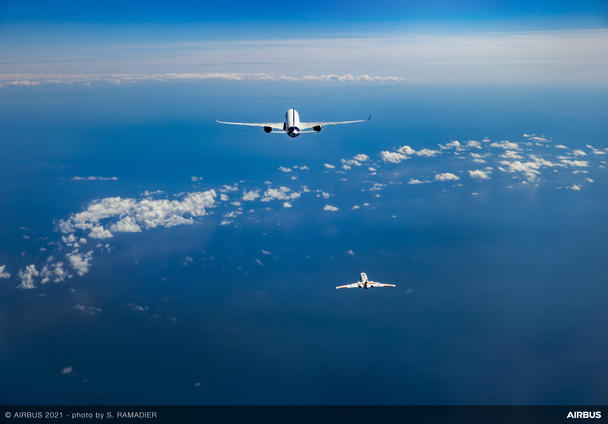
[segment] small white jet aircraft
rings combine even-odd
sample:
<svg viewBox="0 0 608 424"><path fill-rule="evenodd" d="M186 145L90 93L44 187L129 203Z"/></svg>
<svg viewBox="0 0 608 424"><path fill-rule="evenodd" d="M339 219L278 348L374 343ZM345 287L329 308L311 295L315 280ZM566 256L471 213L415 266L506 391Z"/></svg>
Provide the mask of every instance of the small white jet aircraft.
<svg viewBox="0 0 608 424"><path fill-rule="evenodd" d="M344 124L358 123L367 121L371 119L371 115L366 119L350 121L330 122L301 122L297 110L291 108L286 113L286 118L285 122L280 122L272 123L268 122L264 123L252 123L230 122L220 121L216 120L217 123L223 124L247 126L258 127L262 127L266 133L276 132L279 133L285 133L291 137L294 138L303 133L309 133L320 132L323 127Z"/></svg>
<svg viewBox="0 0 608 424"><path fill-rule="evenodd" d="M360 273L360 281L355 283L339 286L336 287L336 289L360 288L368 289L374 287L397 287L393 284L385 284L377 282L369 281L366 273Z"/></svg>

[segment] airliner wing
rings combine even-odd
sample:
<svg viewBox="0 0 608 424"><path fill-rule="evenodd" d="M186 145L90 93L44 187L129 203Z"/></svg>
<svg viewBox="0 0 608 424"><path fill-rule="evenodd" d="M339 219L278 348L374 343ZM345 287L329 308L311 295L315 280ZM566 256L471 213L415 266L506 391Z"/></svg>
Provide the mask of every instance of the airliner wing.
<svg viewBox="0 0 608 424"><path fill-rule="evenodd" d="M359 287L358 283L352 283L354 284L350 284L339 286L337 286L336 289L344 289L353 288L357 288Z"/></svg>
<svg viewBox="0 0 608 424"><path fill-rule="evenodd" d="M315 127L319 127L322 128L326 126L331 126L345 124L349 124L369 121L371 119L371 115L366 119L349 121L327 122L301 122L299 128L302 130L311 129Z"/></svg>
<svg viewBox="0 0 608 424"><path fill-rule="evenodd" d="M368 282L368 286L373 287L396 287L396 285L392 284L386 284L375 282Z"/></svg>
<svg viewBox="0 0 608 424"><path fill-rule="evenodd" d="M216 122L221 124L238 125L244 126L259 127L269 127L275 130L284 130L284 124L283 122L277 123L250 123L232 122L228 122L216 120Z"/></svg>

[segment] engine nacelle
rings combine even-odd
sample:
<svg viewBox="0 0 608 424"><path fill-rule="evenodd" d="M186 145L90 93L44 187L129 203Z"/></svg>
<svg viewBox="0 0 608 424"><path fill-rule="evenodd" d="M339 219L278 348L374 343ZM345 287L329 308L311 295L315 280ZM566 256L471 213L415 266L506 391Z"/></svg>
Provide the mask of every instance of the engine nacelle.
<svg viewBox="0 0 608 424"><path fill-rule="evenodd" d="M266 133L270 133L272 131L272 127L266 126L263 127L263 128Z"/></svg>
<svg viewBox="0 0 608 424"><path fill-rule="evenodd" d="M316 127L315 125L312 129L316 132L320 132L322 128L322 126L318 125Z"/></svg>

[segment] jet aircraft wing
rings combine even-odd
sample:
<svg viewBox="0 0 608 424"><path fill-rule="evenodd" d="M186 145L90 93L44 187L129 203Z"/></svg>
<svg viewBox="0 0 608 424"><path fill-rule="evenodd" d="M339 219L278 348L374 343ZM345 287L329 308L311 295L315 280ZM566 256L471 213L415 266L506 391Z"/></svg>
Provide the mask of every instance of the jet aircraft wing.
<svg viewBox="0 0 608 424"><path fill-rule="evenodd" d="M359 284L357 283L352 283L354 284L350 284L339 286L337 286L336 289L343 289L354 288L358 288L359 286Z"/></svg>
<svg viewBox="0 0 608 424"><path fill-rule="evenodd" d="M371 118L371 114L367 119L348 121L326 122L301 122L299 128L302 130L311 129L315 127L319 127L322 128L326 126L332 126L337 125L357 123L369 121Z"/></svg>
<svg viewBox="0 0 608 424"><path fill-rule="evenodd" d="M392 284L386 284L375 282L369 282L366 284L370 287L396 287L396 285Z"/></svg>
<svg viewBox="0 0 608 424"><path fill-rule="evenodd" d="M269 127L275 130L279 130L283 131L284 129L284 124L283 122L277 123L252 123L232 122L228 122L216 120L216 122L221 124L236 125L246 126L257 127Z"/></svg>

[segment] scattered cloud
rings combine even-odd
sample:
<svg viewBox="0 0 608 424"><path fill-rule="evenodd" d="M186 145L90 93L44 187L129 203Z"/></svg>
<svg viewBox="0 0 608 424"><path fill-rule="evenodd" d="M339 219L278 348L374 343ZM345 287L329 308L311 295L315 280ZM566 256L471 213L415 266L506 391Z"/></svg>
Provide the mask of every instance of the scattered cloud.
<svg viewBox="0 0 608 424"><path fill-rule="evenodd" d="M146 198L139 200L131 198L112 197L106 198L90 203L86 210L72 215L66 220L60 221L59 228L63 234L72 233L77 230L89 231L89 237L103 239L112 237L112 233L100 224L105 221L115 232L138 232L137 228L150 229L160 227L166 228L193 223L193 218L208 215L208 209L214 207L216 194L214 190L209 190L204 192L193 192L188 194L181 200L155 199Z"/></svg>
<svg viewBox="0 0 608 424"><path fill-rule="evenodd" d="M125 73L103 74L0 74L0 87L15 86L38 86L42 84L78 84L107 83L117 85L150 82L193 81L216 80L239 81L261 81L320 82L364 83L381 82L398 82L405 81L405 78L398 76L382 76L363 74L355 75L349 74L292 75L280 73L242 73L220 72L208 72L206 73Z"/></svg>
<svg viewBox="0 0 608 424"><path fill-rule="evenodd" d="M299 192L291 191L291 189L285 186L281 186L276 188L269 187L265 192L261 200L263 202L268 202L274 200L291 200L299 198L301 195Z"/></svg>
<svg viewBox="0 0 608 424"><path fill-rule="evenodd" d="M426 180L421 180L414 178L410 178L407 183L412 185L419 184L430 183L430 181Z"/></svg>
<svg viewBox="0 0 608 424"><path fill-rule="evenodd" d="M243 192L242 199L244 201L253 201L260 197L260 190L256 189L255 190L245 191Z"/></svg>
<svg viewBox="0 0 608 424"><path fill-rule="evenodd" d="M563 164L575 167L588 167L589 163L588 161L581 160L577 160L561 159L561 161Z"/></svg>
<svg viewBox="0 0 608 424"><path fill-rule="evenodd" d="M146 305L140 305L132 303L127 304L127 305L131 311L136 312L144 312L149 310L149 307Z"/></svg>
<svg viewBox="0 0 608 424"><path fill-rule="evenodd" d="M460 179L459 177L452 173L447 172L445 173L435 174L435 180L440 181L456 181Z"/></svg>
<svg viewBox="0 0 608 424"><path fill-rule="evenodd" d="M85 253L81 253L77 251L73 251L73 252L66 254L66 256L72 268L76 271L79 276L83 276L88 272L91 265L93 251L89 251Z"/></svg>
<svg viewBox="0 0 608 424"><path fill-rule="evenodd" d="M66 366L59 372L63 375L72 375L74 372L74 370L72 366Z"/></svg>
<svg viewBox="0 0 608 424"><path fill-rule="evenodd" d="M40 279L41 284L45 284L52 281L52 282L59 283L64 281L68 278L71 278L72 276L64 267L64 263L61 261L57 262L53 262L51 256L40 272L41 281Z"/></svg>
<svg viewBox="0 0 608 424"><path fill-rule="evenodd" d="M516 143L505 140L498 142L494 142L490 144L491 147L500 148L507 150L517 150L520 146Z"/></svg>
<svg viewBox="0 0 608 424"><path fill-rule="evenodd" d="M0 279L9 279L11 278L11 274L7 271L6 270L6 265L0 265Z"/></svg>
<svg viewBox="0 0 608 424"><path fill-rule="evenodd" d="M97 307L79 304L78 304L73 307L73 309L74 309L88 315L97 315L103 311L102 309Z"/></svg>
<svg viewBox="0 0 608 424"><path fill-rule="evenodd" d="M80 176L75 176L70 178L72 179L70 180L79 181L118 181L119 179L118 177L114 176L109 177L101 176L84 176L86 177Z"/></svg>
<svg viewBox="0 0 608 424"><path fill-rule="evenodd" d="M490 178L487 171L479 170L481 169L478 169L474 170L468 170L468 173L471 178L481 180L489 180Z"/></svg>
<svg viewBox="0 0 608 424"><path fill-rule="evenodd" d="M323 209L325 211L335 212L339 210L339 208L335 206L327 204L326 204Z"/></svg>
<svg viewBox="0 0 608 424"><path fill-rule="evenodd" d="M31 289L35 288L35 278L39 277L40 273L36 268L35 264L31 264L20 270L19 269L18 275L20 282L18 288L27 289Z"/></svg>
<svg viewBox="0 0 608 424"><path fill-rule="evenodd" d="M390 163L397 164L404 160L408 159L409 158L405 155L401 153L397 152L381 151L380 153L382 160L386 163Z"/></svg>

